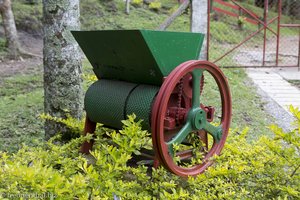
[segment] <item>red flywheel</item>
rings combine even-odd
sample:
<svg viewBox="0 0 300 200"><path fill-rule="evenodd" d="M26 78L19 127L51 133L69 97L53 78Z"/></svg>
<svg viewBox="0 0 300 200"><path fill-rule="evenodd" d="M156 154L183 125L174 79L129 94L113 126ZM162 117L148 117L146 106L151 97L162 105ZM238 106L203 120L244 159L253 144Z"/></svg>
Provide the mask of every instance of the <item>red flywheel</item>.
<svg viewBox="0 0 300 200"><path fill-rule="evenodd" d="M175 174L183 177L194 176L205 171L213 162L210 158L215 155L219 155L223 147L227 137L230 125L232 108L231 103L231 97L227 79L219 68L215 65L206 61L187 61L174 69L166 78L159 91L152 108L151 124L153 145L156 156L162 165ZM204 106L202 100L204 95L201 91L203 87L203 75L205 72L205 78L207 75L211 76L218 91L220 99L220 107L218 116L212 117L214 109L210 109L216 105ZM180 102L174 100L178 95ZM213 120L213 118L219 118L219 120ZM179 91L183 88L183 92Z"/></svg>

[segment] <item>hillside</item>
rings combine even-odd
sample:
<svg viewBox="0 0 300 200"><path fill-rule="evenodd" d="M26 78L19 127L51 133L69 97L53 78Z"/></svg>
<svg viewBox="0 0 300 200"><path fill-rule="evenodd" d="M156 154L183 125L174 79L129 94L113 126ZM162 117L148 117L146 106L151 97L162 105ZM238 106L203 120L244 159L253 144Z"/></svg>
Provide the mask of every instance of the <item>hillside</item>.
<svg viewBox="0 0 300 200"><path fill-rule="evenodd" d="M103 1L95 0L86 0L80 2L81 16L81 29L84 30L113 29L133 29L137 28L154 29L171 13L179 6L175 0L163 0L159 10L154 10L149 8L149 5L143 4L131 5L131 11L129 15L125 14L125 4L123 0L107 0ZM23 30L36 35L41 35L42 23L42 5L41 0L38 1L38 4L33 4L33 5L24 3L24 0L15 0L13 3L13 9L17 26L19 30ZM189 27L189 17L187 13L184 17L180 17L170 28L170 30L175 30L188 31Z"/></svg>

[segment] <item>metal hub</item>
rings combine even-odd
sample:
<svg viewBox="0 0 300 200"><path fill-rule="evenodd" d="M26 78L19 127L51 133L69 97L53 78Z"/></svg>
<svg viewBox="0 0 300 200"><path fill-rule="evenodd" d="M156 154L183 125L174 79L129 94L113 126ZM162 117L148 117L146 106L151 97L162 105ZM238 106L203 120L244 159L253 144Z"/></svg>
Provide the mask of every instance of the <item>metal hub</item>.
<svg viewBox="0 0 300 200"><path fill-rule="evenodd" d="M200 109L198 109L195 111L193 111L193 122L192 120L193 124L192 122L194 128L197 130L203 129L205 124L206 118L206 114L203 110L199 108Z"/></svg>

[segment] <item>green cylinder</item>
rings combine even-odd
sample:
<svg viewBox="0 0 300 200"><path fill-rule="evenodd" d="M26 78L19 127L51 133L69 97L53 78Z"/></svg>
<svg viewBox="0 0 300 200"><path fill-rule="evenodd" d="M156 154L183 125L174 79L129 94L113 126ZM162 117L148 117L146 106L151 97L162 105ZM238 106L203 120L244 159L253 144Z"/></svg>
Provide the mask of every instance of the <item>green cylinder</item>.
<svg viewBox="0 0 300 200"><path fill-rule="evenodd" d="M150 130L151 110L154 99L160 87L149 85L141 85L133 83L121 81L113 80L101 79L92 84L89 88L85 96L85 109L90 120L96 122L104 124L104 125L112 128L121 129L122 125L121 120L126 119L129 114L135 113L138 119L144 119L142 124L144 129Z"/></svg>
<svg viewBox="0 0 300 200"><path fill-rule="evenodd" d="M131 91L135 88L137 84L112 80L101 79L92 84L89 88L85 96L84 105L85 103L85 108L87 115L91 121L101 123L109 127L116 128L121 128L122 126L121 120L125 119L124 118L124 111L126 103L126 100Z"/></svg>
<svg viewBox="0 0 300 200"><path fill-rule="evenodd" d="M133 90L129 96L128 100L126 104L126 114L129 115L133 113L135 113L138 119L143 119L142 128L145 130L150 130L151 128L151 123L150 125L151 118L151 114L152 104L156 95L159 91L159 87L151 85L139 85Z"/></svg>

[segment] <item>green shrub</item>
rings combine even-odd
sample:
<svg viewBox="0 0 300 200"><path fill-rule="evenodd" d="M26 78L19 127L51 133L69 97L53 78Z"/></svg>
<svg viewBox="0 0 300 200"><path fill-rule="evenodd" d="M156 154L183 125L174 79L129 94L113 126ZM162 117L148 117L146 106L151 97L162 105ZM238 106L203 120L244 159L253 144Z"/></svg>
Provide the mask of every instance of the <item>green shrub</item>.
<svg viewBox="0 0 300 200"><path fill-rule="evenodd" d="M147 167L140 165L136 167L131 167L126 164L133 154L139 154L139 150L143 147L150 148L151 140L148 133L142 130L139 122L135 122L135 116L129 116L129 120L123 121L123 129L117 132L98 126L96 132L95 144L90 156L85 156L77 152L83 141L92 139L91 135L74 139L66 143L61 142L58 135L49 141L33 148L25 146L15 154L0 153L0 194L9 199L26 199L29 195L42 196L46 199L111 199L116 196L126 199L299 199L300 193L300 114L299 109L291 107L291 111L296 118L294 131L286 133L276 125L269 126L276 136L272 138L263 137L251 143L246 140L249 128L245 128L243 131L231 130L230 135L221 156L212 158L216 161L204 174L184 179L171 174L161 167L152 170L152 176L147 175ZM79 132L82 126L82 122L74 123L73 119L59 122L65 123L73 127L73 132Z"/></svg>
<svg viewBox="0 0 300 200"><path fill-rule="evenodd" d="M132 0L131 3L132 5L138 7L142 5L143 4L143 0Z"/></svg>
<svg viewBox="0 0 300 200"><path fill-rule="evenodd" d="M157 1L154 1L149 4L149 8L155 11L159 11L157 10L161 9L162 5L161 2L156 0Z"/></svg>

